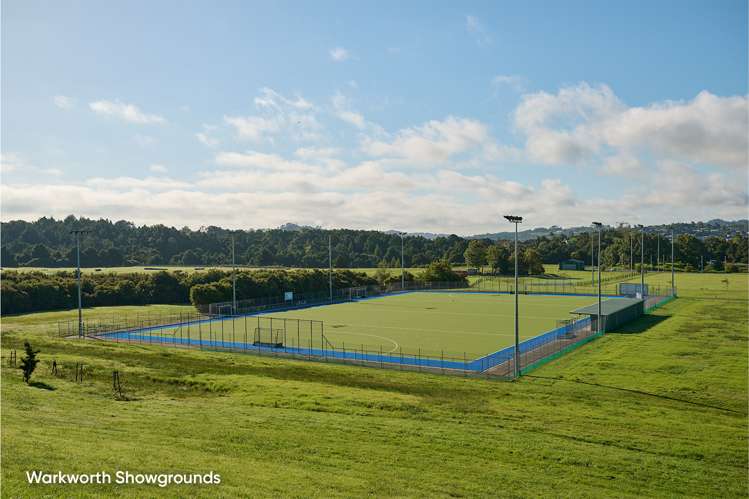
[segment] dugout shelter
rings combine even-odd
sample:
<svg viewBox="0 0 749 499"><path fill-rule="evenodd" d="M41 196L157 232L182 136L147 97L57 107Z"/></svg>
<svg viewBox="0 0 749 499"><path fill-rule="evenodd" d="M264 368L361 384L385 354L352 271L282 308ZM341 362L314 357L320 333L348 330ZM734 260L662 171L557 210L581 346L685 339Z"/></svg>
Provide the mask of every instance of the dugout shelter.
<svg viewBox="0 0 749 499"><path fill-rule="evenodd" d="M608 332L614 330L619 327L640 317L644 314L644 300L633 298L613 298L602 302L601 313L603 328L603 332ZM592 331L598 331L598 303L571 311L572 314L590 316Z"/></svg>

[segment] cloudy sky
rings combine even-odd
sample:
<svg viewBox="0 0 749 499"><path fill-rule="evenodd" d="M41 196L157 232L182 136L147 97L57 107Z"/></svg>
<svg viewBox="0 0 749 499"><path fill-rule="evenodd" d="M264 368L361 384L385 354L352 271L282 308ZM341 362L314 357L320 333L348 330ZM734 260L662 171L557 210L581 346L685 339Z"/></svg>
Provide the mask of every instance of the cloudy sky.
<svg viewBox="0 0 749 499"><path fill-rule="evenodd" d="M2 4L2 220L74 215L184 226L218 225L235 228L274 227L286 222L334 227L468 233L508 230L501 214L523 214L528 226L585 225L591 221L649 223L747 217L747 5L745 1L510 2L342 2L65 1L5 0Z"/></svg>

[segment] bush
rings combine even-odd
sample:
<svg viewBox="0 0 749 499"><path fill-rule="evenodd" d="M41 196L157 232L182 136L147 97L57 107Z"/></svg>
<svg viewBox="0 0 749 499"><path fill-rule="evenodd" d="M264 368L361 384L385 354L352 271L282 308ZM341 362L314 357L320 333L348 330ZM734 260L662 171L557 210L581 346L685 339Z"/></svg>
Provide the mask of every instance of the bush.
<svg viewBox="0 0 749 499"><path fill-rule="evenodd" d="M419 277L419 280L437 282L459 282L466 283L466 278L453 271L449 263L445 260L438 260L433 262L423 271Z"/></svg>

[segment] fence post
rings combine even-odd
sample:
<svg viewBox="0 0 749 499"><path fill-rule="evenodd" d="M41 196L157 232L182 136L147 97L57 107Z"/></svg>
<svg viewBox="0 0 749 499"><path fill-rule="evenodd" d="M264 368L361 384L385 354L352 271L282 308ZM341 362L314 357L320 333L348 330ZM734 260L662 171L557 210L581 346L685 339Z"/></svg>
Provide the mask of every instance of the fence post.
<svg viewBox="0 0 749 499"><path fill-rule="evenodd" d="M202 340L202 321L199 315L198 317L198 322L199 342L199 348L201 351L203 347Z"/></svg>

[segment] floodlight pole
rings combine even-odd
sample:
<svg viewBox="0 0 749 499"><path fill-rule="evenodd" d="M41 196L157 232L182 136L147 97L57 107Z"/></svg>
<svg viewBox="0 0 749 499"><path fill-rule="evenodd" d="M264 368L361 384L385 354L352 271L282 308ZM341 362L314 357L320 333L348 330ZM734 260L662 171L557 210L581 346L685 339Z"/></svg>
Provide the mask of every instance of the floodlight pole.
<svg viewBox="0 0 749 499"><path fill-rule="evenodd" d="M519 363L519 317L518 272L518 224L522 222L522 217L510 215L505 215L505 218L510 222L515 224L515 272L514 285L515 305L515 334L514 357L514 378L518 378L520 374Z"/></svg>
<svg viewBox="0 0 749 499"><path fill-rule="evenodd" d="M641 234L641 293L643 300L645 296L644 291L645 276L644 271L644 226L640 224Z"/></svg>
<svg viewBox="0 0 749 499"><path fill-rule="evenodd" d="M634 269L633 264L633 242L632 231L631 229L628 231L630 243L630 257L629 262L630 272L633 272Z"/></svg>
<svg viewBox="0 0 749 499"><path fill-rule="evenodd" d="M598 272L598 305L597 328L597 332L601 333L602 329L602 304L601 273L601 233L602 223L598 222L593 222L593 225L597 228L598 232L598 264L597 268Z"/></svg>
<svg viewBox="0 0 749 499"><path fill-rule="evenodd" d="M401 290L403 291L405 288L405 281L404 258L404 237L405 233L404 232L400 232L399 234L401 238Z"/></svg>
<svg viewBox="0 0 749 499"><path fill-rule="evenodd" d="M672 227L671 234L671 276L672 292L672 296L676 296L675 285L675 278L674 261L675 233Z"/></svg>
<svg viewBox="0 0 749 499"><path fill-rule="evenodd" d="M657 256L656 260L657 264L657 270L660 271L660 267L661 263L660 258L660 235L656 233L657 241Z"/></svg>
<svg viewBox="0 0 749 499"><path fill-rule="evenodd" d="M329 234L329 271L329 297L331 304L333 301L332 278L332 236Z"/></svg>
<svg viewBox="0 0 749 499"><path fill-rule="evenodd" d="M78 336L83 337L82 303L82 284L80 258L80 235L89 232L88 230L81 230L79 229L70 231L70 233L75 235L76 241L76 250L77 272L76 270L77 278L77 290L78 312Z"/></svg>
<svg viewBox="0 0 749 499"><path fill-rule="evenodd" d="M591 286L593 287L595 284L595 260L594 243L592 233L590 237L591 243Z"/></svg>
<svg viewBox="0 0 749 499"><path fill-rule="evenodd" d="M232 315L236 314L237 307L236 306L236 273L235 250L235 238L233 233L231 239L232 247L231 245L232 253Z"/></svg>

